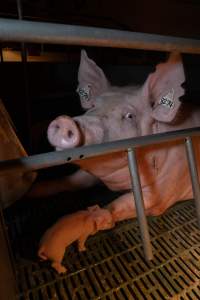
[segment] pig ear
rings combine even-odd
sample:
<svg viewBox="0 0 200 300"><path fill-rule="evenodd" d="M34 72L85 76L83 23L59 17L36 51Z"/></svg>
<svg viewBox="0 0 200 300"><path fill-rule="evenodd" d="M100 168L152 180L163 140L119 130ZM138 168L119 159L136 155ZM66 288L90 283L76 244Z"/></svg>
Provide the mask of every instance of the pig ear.
<svg viewBox="0 0 200 300"><path fill-rule="evenodd" d="M167 62L157 65L155 72L149 75L144 86L143 91L143 95L151 101L152 111L152 117L157 120L163 122L172 122L175 118L181 106L180 97L184 94L184 90L181 85L185 80L185 76L182 62L180 54L176 52L171 53Z"/></svg>
<svg viewBox="0 0 200 300"><path fill-rule="evenodd" d="M84 109L88 109L94 106L95 104L95 98L107 90L110 84L109 83L101 68L98 67L94 61L89 58L88 57L86 51L82 50L81 53L81 57L79 69L78 74L78 82L79 82L78 86L77 91L79 94L81 102L81 104Z"/></svg>
<svg viewBox="0 0 200 300"><path fill-rule="evenodd" d="M93 212L99 209L100 209L99 205L96 205L92 206L87 208L87 209L89 212Z"/></svg>
<svg viewBox="0 0 200 300"><path fill-rule="evenodd" d="M111 215L108 210L108 213L103 211L97 213L96 214L95 212L93 216L95 225L96 225L96 229L97 231L102 230L104 230L110 228L114 226L114 222Z"/></svg>

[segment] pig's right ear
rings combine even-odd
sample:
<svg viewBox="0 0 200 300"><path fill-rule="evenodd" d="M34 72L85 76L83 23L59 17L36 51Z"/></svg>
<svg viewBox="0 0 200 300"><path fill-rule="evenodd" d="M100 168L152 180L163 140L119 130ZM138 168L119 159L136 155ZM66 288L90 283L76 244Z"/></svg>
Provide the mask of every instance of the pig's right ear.
<svg viewBox="0 0 200 300"><path fill-rule="evenodd" d="M82 50L81 53L81 58L78 73L78 82L79 82L77 90L78 94L79 94L82 107L87 110L95 106L95 100L100 94L104 92L108 89L110 85L102 69L97 66L95 62L88 57L86 51Z"/></svg>
<svg viewBox="0 0 200 300"><path fill-rule="evenodd" d="M156 120L163 122L169 123L173 121L177 115L181 105L180 97L184 94L184 90L182 86L181 86L185 80L185 76L182 62L181 55L176 52L172 52L170 55L168 60L164 63L157 65L155 72L149 75L143 87L143 94L144 98L150 102L152 109L152 117Z"/></svg>

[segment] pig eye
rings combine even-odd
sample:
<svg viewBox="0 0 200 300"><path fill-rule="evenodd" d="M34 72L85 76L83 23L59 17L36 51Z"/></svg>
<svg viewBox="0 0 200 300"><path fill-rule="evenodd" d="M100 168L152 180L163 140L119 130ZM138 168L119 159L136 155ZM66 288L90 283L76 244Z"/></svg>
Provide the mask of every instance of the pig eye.
<svg viewBox="0 0 200 300"><path fill-rule="evenodd" d="M134 116L130 113L127 113L125 116L126 119L132 119L133 117Z"/></svg>

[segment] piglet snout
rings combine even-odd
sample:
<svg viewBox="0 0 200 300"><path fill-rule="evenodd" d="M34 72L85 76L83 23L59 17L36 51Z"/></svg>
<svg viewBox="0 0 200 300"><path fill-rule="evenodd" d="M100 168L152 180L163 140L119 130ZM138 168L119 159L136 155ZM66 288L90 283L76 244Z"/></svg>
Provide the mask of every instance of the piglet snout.
<svg viewBox="0 0 200 300"><path fill-rule="evenodd" d="M48 139L51 145L57 148L55 149L57 150L61 150L63 149L75 147L79 145L81 140L81 136L80 131L77 125L73 119L67 116L60 116L51 122L48 128L47 133Z"/></svg>

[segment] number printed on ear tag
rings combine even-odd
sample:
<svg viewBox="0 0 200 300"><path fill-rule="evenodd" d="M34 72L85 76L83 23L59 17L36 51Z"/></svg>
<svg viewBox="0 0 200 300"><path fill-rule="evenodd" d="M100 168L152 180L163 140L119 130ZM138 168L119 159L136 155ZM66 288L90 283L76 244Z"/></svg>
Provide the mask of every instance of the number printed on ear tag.
<svg viewBox="0 0 200 300"><path fill-rule="evenodd" d="M167 95L162 97L159 102L159 104L160 104L167 107L171 109L174 107L174 100L173 102L174 95L174 91L172 88L172 91L167 94Z"/></svg>
<svg viewBox="0 0 200 300"><path fill-rule="evenodd" d="M89 101L90 99L90 87L88 84L87 86L78 88L77 92L78 92L79 95L81 100Z"/></svg>

